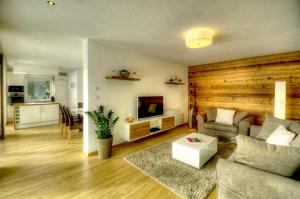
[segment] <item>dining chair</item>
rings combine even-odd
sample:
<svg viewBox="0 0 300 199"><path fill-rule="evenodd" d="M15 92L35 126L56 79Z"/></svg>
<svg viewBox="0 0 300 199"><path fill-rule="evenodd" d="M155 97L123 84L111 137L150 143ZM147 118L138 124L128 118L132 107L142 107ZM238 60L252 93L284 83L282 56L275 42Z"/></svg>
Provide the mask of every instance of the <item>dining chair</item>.
<svg viewBox="0 0 300 199"><path fill-rule="evenodd" d="M78 102L78 108L83 108L83 102Z"/></svg>
<svg viewBox="0 0 300 199"><path fill-rule="evenodd" d="M66 140L68 134L69 122L69 118L67 113L66 106L62 106L62 112L65 119L65 122L63 126L62 134Z"/></svg>
<svg viewBox="0 0 300 199"><path fill-rule="evenodd" d="M83 121L82 117L72 115L72 113L69 108L70 107L65 107L65 108L69 121L67 128L67 132L66 134L68 139L71 139L72 137L73 132L76 130L81 134L83 127Z"/></svg>
<svg viewBox="0 0 300 199"><path fill-rule="evenodd" d="M63 107L60 103L59 105L60 113L60 134L63 135L64 133L64 129L66 121L66 117L63 111Z"/></svg>

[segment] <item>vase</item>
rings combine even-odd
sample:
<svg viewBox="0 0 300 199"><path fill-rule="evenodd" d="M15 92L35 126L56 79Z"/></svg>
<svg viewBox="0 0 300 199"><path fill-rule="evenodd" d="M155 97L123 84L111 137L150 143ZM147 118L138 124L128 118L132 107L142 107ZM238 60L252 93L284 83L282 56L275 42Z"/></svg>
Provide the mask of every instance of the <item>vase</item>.
<svg viewBox="0 0 300 199"><path fill-rule="evenodd" d="M111 138L99 139L97 139L98 155L101 160L107 159L111 157L112 145L113 137L109 137Z"/></svg>

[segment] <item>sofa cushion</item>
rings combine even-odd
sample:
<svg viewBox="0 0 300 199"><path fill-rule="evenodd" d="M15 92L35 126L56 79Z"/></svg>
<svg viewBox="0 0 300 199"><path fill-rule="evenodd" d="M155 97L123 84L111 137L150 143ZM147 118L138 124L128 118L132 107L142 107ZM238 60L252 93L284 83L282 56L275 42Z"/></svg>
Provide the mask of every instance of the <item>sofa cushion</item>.
<svg viewBox="0 0 300 199"><path fill-rule="evenodd" d="M257 139L265 140L281 125L285 127L288 127L293 121L288 120L284 120L276 118L274 116L267 114L265 116L265 120L262 127L260 131L256 136Z"/></svg>
<svg viewBox="0 0 300 199"><path fill-rule="evenodd" d="M236 143L235 138L237 135L238 134L222 131L221 131L213 129L205 129L207 128L203 129L202 133L203 133L210 136L218 138L218 140L226 141L230 141L231 142Z"/></svg>
<svg viewBox="0 0 300 199"><path fill-rule="evenodd" d="M238 133L238 129L237 126L224 124L212 122L205 122L204 124L204 128L208 129L212 129L222 131L233 133L237 134Z"/></svg>
<svg viewBox="0 0 300 199"><path fill-rule="evenodd" d="M239 135L236 137L237 143L237 147L235 159L236 162L250 166L256 168L288 177L292 177L299 178L299 176L294 176L299 171L300 167L300 148L285 146L283 146L268 144L263 141L253 138L246 136Z"/></svg>
<svg viewBox="0 0 300 199"><path fill-rule="evenodd" d="M291 132L287 130L284 126L281 125L267 138L266 143L271 144L287 146L289 146L289 145L296 135L296 134Z"/></svg>
<svg viewBox="0 0 300 199"><path fill-rule="evenodd" d="M300 122L294 122L288 127L288 131L289 130L294 133L296 134L296 136L290 144L290 146L296 147L300 147Z"/></svg>
<svg viewBox="0 0 300 199"><path fill-rule="evenodd" d="M240 121L244 119L248 116L248 112L242 111L237 111L234 116L233 121L234 125L238 126Z"/></svg>
<svg viewBox="0 0 300 199"><path fill-rule="evenodd" d="M217 109L215 108L204 108L205 113L207 118L207 122L214 122L216 118L217 114Z"/></svg>
<svg viewBox="0 0 300 199"><path fill-rule="evenodd" d="M217 108L217 113L216 122L224 124L233 125L233 119L235 114L235 110L230 110Z"/></svg>

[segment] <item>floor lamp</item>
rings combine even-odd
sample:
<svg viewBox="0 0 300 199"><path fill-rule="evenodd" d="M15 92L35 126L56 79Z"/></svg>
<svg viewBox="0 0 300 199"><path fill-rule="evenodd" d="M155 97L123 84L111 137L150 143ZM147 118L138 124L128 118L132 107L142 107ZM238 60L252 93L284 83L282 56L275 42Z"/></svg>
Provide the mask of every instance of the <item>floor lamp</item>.
<svg viewBox="0 0 300 199"><path fill-rule="evenodd" d="M275 81L275 95L274 112L274 116L277 118L281 119L285 119L286 109L286 82L284 81Z"/></svg>

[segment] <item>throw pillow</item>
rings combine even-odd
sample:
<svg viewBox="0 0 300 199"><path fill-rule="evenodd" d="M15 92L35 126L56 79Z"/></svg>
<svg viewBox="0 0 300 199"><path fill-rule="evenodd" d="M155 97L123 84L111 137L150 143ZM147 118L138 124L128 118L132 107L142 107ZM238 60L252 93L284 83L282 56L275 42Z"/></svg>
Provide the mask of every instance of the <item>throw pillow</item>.
<svg viewBox="0 0 300 199"><path fill-rule="evenodd" d="M239 135L236 137L237 143L237 147L235 159L236 162L252 167L270 172L280 175L288 177L292 177L298 179L297 172L300 167L300 148L285 146L274 145L266 143L264 141L249 137L247 136Z"/></svg>
<svg viewBox="0 0 300 199"><path fill-rule="evenodd" d="M281 125L285 127L287 127L293 122L289 120L284 120L276 118L274 116L267 114L265 116L265 120L260 131L256 136L257 139L266 140L270 135L271 134Z"/></svg>
<svg viewBox="0 0 300 199"><path fill-rule="evenodd" d="M207 122L215 122L217 114L217 109L215 108L204 108L205 113L207 117Z"/></svg>
<svg viewBox="0 0 300 199"><path fill-rule="evenodd" d="M290 144L291 146L296 147L300 147L300 123L298 122L294 122L289 126L288 130L290 130L292 132L297 134L296 136Z"/></svg>
<svg viewBox="0 0 300 199"><path fill-rule="evenodd" d="M296 135L296 134L291 132L287 130L284 126L281 125L267 138L266 143L278 145L289 146L289 145L293 139Z"/></svg>
<svg viewBox="0 0 300 199"><path fill-rule="evenodd" d="M237 127L239 124L239 122L248 116L248 112L242 111L237 111L234 116L233 122Z"/></svg>
<svg viewBox="0 0 300 199"><path fill-rule="evenodd" d="M216 122L219 123L231 125L233 125L233 119L235 112L235 110L230 110L222 109L218 108L217 111L217 113Z"/></svg>

